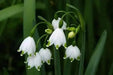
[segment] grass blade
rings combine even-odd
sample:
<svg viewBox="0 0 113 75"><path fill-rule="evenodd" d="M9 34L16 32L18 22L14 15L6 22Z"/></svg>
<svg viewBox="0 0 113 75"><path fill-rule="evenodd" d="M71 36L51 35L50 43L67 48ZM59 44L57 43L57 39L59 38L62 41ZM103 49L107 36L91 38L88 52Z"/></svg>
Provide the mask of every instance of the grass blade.
<svg viewBox="0 0 113 75"><path fill-rule="evenodd" d="M56 50L54 46L53 51L54 49L54 63L55 75L61 75L61 69L60 66L61 68L60 61L59 50Z"/></svg>
<svg viewBox="0 0 113 75"><path fill-rule="evenodd" d="M10 7L0 10L0 21L1 21L15 15L23 11L23 4L16 4L18 5L14 5Z"/></svg>
<svg viewBox="0 0 113 75"><path fill-rule="evenodd" d="M99 63L99 61L101 57L102 53L104 49L105 42L106 42L107 33L108 32L104 31L100 38L100 39L95 49L95 51L92 56L89 62L88 66L86 70L85 75L95 75L96 70Z"/></svg>
<svg viewBox="0 0 113 75"><path fill-rule="evenodd" d="M112 62L111 67L109 73L109 75L113 75L113 64Z"/></svg>
<svg viewBox="0 0 113 75"><path fill-rule="evenodd" d="M23 12L23 4L16 4L18 5L13 5L9 7L5 8L1 10L0 11L0 21L2 21L13 16ZM37 8L38 9L42 9L43 11L46 7L44 3L38 2L37 3L36 9Z"/></svg>
<svg viewBox="0 0 113 75"><path fill-rule="evenodd" d="M85 8L84 13L84 17L86 21L87 25L87 29L88 33L87 31L88 35L87 35L89 40L87 41L88 43L87 42L88 46L88 51L86 52L87 56L90 56L90 55L92 52L94 45L94 31L93 26L94 28L93 23L93 0L86 0L85 2L85 6L84 10ZM85 57L87 58L89 57ZM91 38L91 39L90 40L90 38Z"/></svg>
<svg viewBox="0 0 113 75"><path fill-rule="evenodd" d="M29 34L33 26L35 19L35 0L24 0L24 27L23 25L24 31L24 37L27 37ZM39 73L35 68L31 68L33 69L27 70L27 75L40 75L40 71Z"/></svg>

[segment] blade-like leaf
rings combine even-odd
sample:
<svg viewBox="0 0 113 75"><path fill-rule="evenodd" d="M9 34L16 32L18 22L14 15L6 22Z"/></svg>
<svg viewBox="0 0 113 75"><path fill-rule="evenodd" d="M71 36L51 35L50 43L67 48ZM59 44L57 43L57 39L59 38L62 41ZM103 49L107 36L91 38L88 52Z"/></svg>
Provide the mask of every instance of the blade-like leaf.
<svg viewBox="0 0 113 75"><path fill-rule="evenodd" d="M109 75L113 75L113 63L112 63L109 71Z"/></svg>
<svg viewBox="0 0 113 75"><path fill-rule="evenodd" d="M6 68L3 68L3 75L9 75L9 74Z"/></svg>
<svg viewBox="0 0 113 75"><path fill-rule="evenodd" d="M54 52L54 66L55 74L53 75L61 75L61 71L60 58L59 51L56 50L54 46L53 48Z"/></svg>
<svg viewBox="0 0 113 75"><path fill-rule="evenodd" d="M1 21L15 15L16 14L17 14L23 11L23 4L16 4L18 5L14 5L10 7L6 8L2 10L0 10L0 21Z"/></svg>
<svg viewBox="0 0 113 75"><path fill-rule="evenodd" d="M23 22L24 27L23 25L24 37L30 36L29 35L32 28L35 23L35 6L36 0L24 0L24 24ZM35 69L37 68L33 68L29 70L25 70L27 71L27 75L39 75L42 73L40 72L39 72ZM34 38L36 38L35 36ZM37 34L37 36L38 36L38 35ZM37 37L37 39L38 39L38 38Z"/></svg>
<svg viewBox="0 0 113 75"><path fill-rule="evenodd" d="M18 14L23 12L23 4L16 4L18 5L14 5L3 9L1 10L0 11L0 21L4 20ZM37 2L36 8L38 9L42 9L42 10L46 8L45 4L40 2Z"/></svg>
<svg viewBox="0 0 113 75"><path fill-rule="evenodd" d="M105 42L106 42L107 33L108 32L104 31L100 38L99 42L98 43L92 56L90 59L88 66L85 72L85 75L95 75L96 70L99 63L99 61L101 57L102 53L104 49Z"/></svg>

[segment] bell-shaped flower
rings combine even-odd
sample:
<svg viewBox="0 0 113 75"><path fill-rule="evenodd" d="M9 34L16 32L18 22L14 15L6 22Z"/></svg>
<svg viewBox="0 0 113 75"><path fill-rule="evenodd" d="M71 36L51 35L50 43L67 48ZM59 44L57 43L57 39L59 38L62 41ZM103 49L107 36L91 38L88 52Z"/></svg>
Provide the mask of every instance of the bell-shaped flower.
<svg viewBox="0 0 113 75"><path fill-rule="evenodd" d="M66 40L66 38L64 33L62 29L60 28L56 28L58 29L55 29L53 33L51 35L48 41L47 47L51 46L53 43L55 46L57 50L62 44L65 48Z"/></svg>
<svg viewBox="0 0 113 75"><path fill-rule="evenodd" d="M57 20L55 19L53 19L52 23L54 30L58 28L59 28L59 23L61 19L59 16ZM64 29L66 29L66 25L67 25L65 21L63 21L63 24L61 28Z"/></svg>
<svg viewBox="0 0 113 75"><path fill-rule="evenodd" d="M52 54L51 53L49 49L47 48L43 49L45 48L41 48L39 52L40 55L44 64L45 61L49 66L50 64L50 62Z"/></svg>
<svg viewBox="0 0 113 75"><path fill-rule="evenodd" d="M18 52L21 52L22 50L21 56L23 56L23 54L27 53L29 55L33 55L36 50L35 42L33 38L34 37L28 36L30 37L25 38L21 44L19 48Z"/></svg>
<svg viewBox="0 0 113 75"><path fill-rule="evenodd" d="M41 54L37 53L36 54L28 57L27 60L28 65L28 69L32 69L30 68L35 67L39 72L40 70L40 68L42 64L42 60L40 55Z"/></svg>
<svg viewBox="0 0 113 75"><path fill-rule="evenodd" d="M80 60L80 54L81 56L80 49L76 46L74 46L70 45L70 46L66 48L66 50L65 54L64 59L69 58L71 59L71 63L74 59L79 60Z"/></svg>

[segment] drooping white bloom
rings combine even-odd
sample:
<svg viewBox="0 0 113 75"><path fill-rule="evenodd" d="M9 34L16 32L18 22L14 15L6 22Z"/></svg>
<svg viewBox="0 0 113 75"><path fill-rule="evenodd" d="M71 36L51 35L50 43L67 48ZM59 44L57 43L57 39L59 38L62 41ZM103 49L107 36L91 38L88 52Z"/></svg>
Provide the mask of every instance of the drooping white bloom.
<svg viewBox="0 0 113 75"><path fill-rule="evenodd" d="M29 56L27 59L28 67L28 69L32 69L30 68L35 67L39 72L40 70L40 68L42 64L42 60L40 54L38 53L36 53L36 55Z"/></svg>
<svg viewBox="0 0 113 75"><path fill-rule="evenodd" d="M64 33L62 29L60 28L59 28L55 29L55 30L51 35L48 41L47 47L51 46L53 43L55 46L57 50L61 45L65 46L66 42L66 38Z"/></svg>
<svg viewBox="0 0 113 75"><path fill-rule="evenodd" d="M45 61L49 66L50 64L50 62L52 54L51 53L49 49L47 48L43 49L45 48L41 48L39 52L40 55L44 64Z"/></svg>
<svg viewBox="0 0 113 75"><path fill-rule="evenodd" d="M52 24L54 29L60 28L59 27L59 23L61 19L61 18L56 19L58 20L54 19L53 18ZM67 22L63 21L63 26L61 27L62 29L66 29L66 23Z"/></svg>
<svg viewBox="0 0 113 75"><path fill-rule="evenodd" d="M80 56L81 54L79 48L76 46L74 46L70 45L70 46L66 48L65 56L64 59L68 58L68 56L71 60L71 63L74 59L79 60L80 60Z"/></svg>
<svg viewBox="0 0 113 75"><path fill-rule="evenodd" d="M19 48L18 52L22 51L21 56L26 53L29 55L35 54L34 53L36 50L35 42L32 36L31 38L30 36L26 38L25 38L21 44Z"/></svg>

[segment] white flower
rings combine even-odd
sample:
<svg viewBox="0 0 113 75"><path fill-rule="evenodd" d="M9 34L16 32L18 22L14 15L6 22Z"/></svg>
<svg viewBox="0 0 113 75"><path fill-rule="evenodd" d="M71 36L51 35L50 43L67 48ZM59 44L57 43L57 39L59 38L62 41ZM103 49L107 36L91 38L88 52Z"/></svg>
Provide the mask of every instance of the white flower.
<svg viewBox="0 0 113 75"><path fill-rule="evenodd" d="M42 48L41 48L39 52L40 55L44 64L45 61L49 66L50 64L51 56L52 56L50 51L47 47L46 49Z"/></svg>
<svg viewBox="0 0 113 75"><path fill-rule="evenodd" d="M74 46L70 45L70 46L66 48L65 56L64 59L68 58L68 56L71 60L71 63L74 59L79 60L80 60L80 56L81 54L79 48L76 46Z"/></svg>
<svg viewBox="0 0 113 75"><path fill-rule="evenodd" d="M27 59L28 67L28 69L30 69L35 66L35 67L39 72L40 70L40 68L42 64L42 63L41 59L42 61L40 54L38 53L36 53L36 55L29 56Z"/></svg>
<svg viewBox="0 0 113 75"><path fill-rule="evenodd" d="M59 27L59 23L61 19L61 18L56 19L58 20L54 19L53 18L52 24L54 29L60 28ZM62 29L66 29L66 22L64 20L63 23Z"/></svg>
<svg viewBox="0 0 113 75"><path fill-rule="evenodd" d="M53 43L55 46L57 50L61 45L65 46L66 42L66 38L64 33L62 29L60 28L59 28L55 29L55 30L51 35L48 41L47 47L51 46Z"/></svg>
<svg viewBox="0 0 113 75"><path fill-rule="evenodd" d="M29 55L35 54L34 53L36 50L35 42L33 38L29 36L30 37L25 38L21 44L19 48L18 52L22 51L21 56L26 53Z"/></svg>

